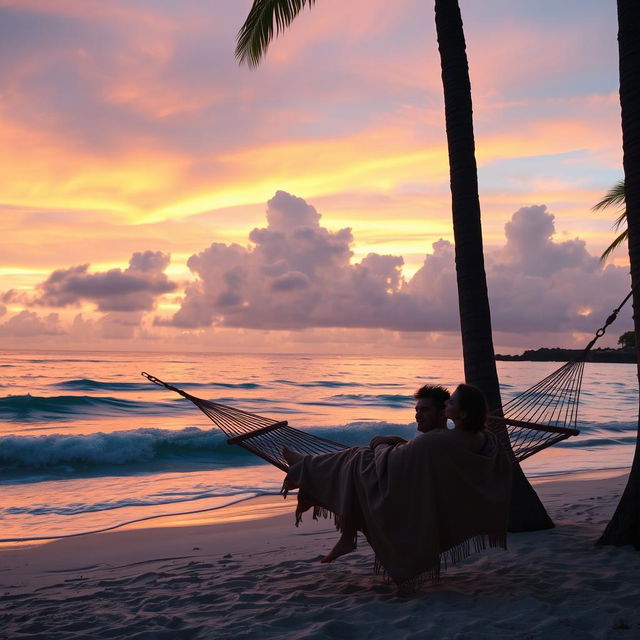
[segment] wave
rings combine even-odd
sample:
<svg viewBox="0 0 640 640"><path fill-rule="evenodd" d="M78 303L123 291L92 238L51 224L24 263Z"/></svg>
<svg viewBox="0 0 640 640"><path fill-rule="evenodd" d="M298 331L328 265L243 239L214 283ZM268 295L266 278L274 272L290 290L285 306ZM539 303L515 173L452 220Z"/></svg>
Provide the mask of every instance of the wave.
<svg viewBox="0 0 640 640"><path fill-rule="evenodd" d="M280 384L298 387L312 388L317 387L337 388L342 387L347 387L362 386L358 383L354 382L345 382L324 380L305 382L299 382L283 379L278 379L273 382Z"/></svg>
<svg viewBox="0 0 640 640"><path fill-rule="evenodd" d="M636 435L629 435L629 436L613 438L614 437L605 437L591 438L579 440L575 438L570 438L566 440L559 442L553 445L562 448L569 448L592 449L598 447L616 445L634 445L636 440Z"/></svg>
<svg viewBox="0 0 640 640"><path fill-rule="evenodd" d="M206 429L189 427L177 430L154 428L143 428L105 433L81 434L49 433L42 435L8 435L0 437L0 479L11 481L28 474L32 481L44 479L49 474L69 476L74 474L125 475L160 469L178 469L185 471L206 468L220 468L261 464L266 464L240 447L227 445L225 435L217 428ZM331 427L305 427L304 431L350 446L366 446L374 435L398 435L408 439L416 434L416 423L401 424L382 421L359 421ZM632 446L635 442L635 425L631 423L598 424L584 424L582 435L559 443L554 446L590 450L613 446Z"/></svg>
<svg viewBox="0 0 640 640"><path fill-rule="evenodd" d="M328 400L300 403L308 405L349 406L365 406L388 407L407 407L412 406L415 401L411 395L397 394L339 394L330 396Z"/></svg>
<svg viewBox="0 0 640 640"><path fill-rule="evenodd" d="M344 444L348 446L366 446L375 435L397 435L410 440L416 433L416 423L403 424L393 423L383 421L358 421L339 426L316 429L311 428L307 430L312 433Z"/></svg>
<svg viewBox="0 0 640 640"><path fill-rule="evenodd" d="M46 421L75 420L85 418L102 418L126 414L155 416L162 415L169 416L176 413L193 412L195 409L189 401L178 396L162 401L151 401L131 400L110 396L69 395L51 396L37 396L26 394L0 397L0 420L11 422L25 422L32 423ZM298 411L292 408L275 404L272 398L261 397L241 398L230 396L211 398L216 402L233 406L246 410L277 415L282 414L294 414Z"/></svg>
<svg viewBox="0 0 640 640"><path fill-rule="evenodd" d="M145 428L107 433L97 433L84 435L52 434L37 436L17 436L13 435L0 437L0 465L4 474L19 470L40 471L46 470L61 471L87 470L94 467L142 464L164 459L190 458L194 461L211 459L212 455L221 452L219 457L227 459L244 456L246 451L238 447L229 447L223 434L217 429L203 430L192 426L184 429L175 431L155 428Z"/></svg>
<svg viewBox="0 0 640 640"><path fill-rule="evenodd" d="M85 396L35 396L27 395L11 395L0 398L0 419L18 422L24 422L67 419L80 416L106 416L133 412L151 414L165 413L187 408L186 402L180 398L166 402L144 402L111 397Z"/></svg>
<svg viewBox="0 0 640 640"><path fill-rule="evenodd" d="M157 391L157 387L147 382L113 382L101 381L90 379L82 378L63 381L55 384L54 387L67 390L84 391ZM197 387L232 389L257 389L262 388L262 385L255 383L225 383L221 382L199 383L179 383L172 383L177 387L186 389Z"/></svg>
<svg viewBox="0 0 640 640"><path fill-rule="evenodd" d="M351 381L318 380L306 382L298 382L285 379L278 379L273 381L279 384L288 385L305 388L323 388L359 387L376 388L401 387L404 385L398 383L367 383Z"/></svg>
<svg viewBox="0 0 640 640"><path fill-rule="evenodd" d="M145 428L107 433L81 434L51 434L36 436L24 436L12 435L0 437L0 477L12 477L19 472L29 472L61 474L86 473L137 473L149 468L152 464L164 463L164 467L196 468L201 469L203 464L217 467L259 464L263 462L240 447L227 445L225 435L216 428L206 430L195 427L190 427L179 430ZM340 427L307 429L312 433L343 443L348 446L366 445L374 435L382 433L410 437L415 428L410 425L401 425L386 423L355 422Z"/></svg>
<svg viewBox="0 0 640 640"><path fill-rule="evenodd" d="M115 382L107 382L89 379L72 379L53 384L52 386L59 389L78 391L92 391L96 390L105 391L139 391L156 390L149 383L135 382L137 383Z"/></svg>

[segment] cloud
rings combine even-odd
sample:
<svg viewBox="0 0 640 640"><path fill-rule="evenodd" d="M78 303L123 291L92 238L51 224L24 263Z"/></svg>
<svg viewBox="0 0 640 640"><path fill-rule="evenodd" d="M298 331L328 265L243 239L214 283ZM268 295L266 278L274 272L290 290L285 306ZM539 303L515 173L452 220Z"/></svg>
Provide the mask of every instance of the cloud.
<svg viewBox="0 0 640 640"><path fill-rule="evenodd" d="M611 265L603 267L598 258L588 253L585 242L577 238L560 242L553 240L555 230L554 217L544 205L519 208L505 226L507 242L503 249L489 256L488 276L494 329L507 332L530 331L594 331L618 304L627 292L630 285L627 269Z"/></svg>
<svg viewBox="0 0 640 640"><path fill-rule="evenodd" d="M253 205L265 187L287 177L290 188L325 196L347 194L357 183L359 192L401 192L405 182L426 185L430 192L447 186L446 148L442 129L441 92L434 35L425 38L425 25L433 25L432 9L414 1L361 0L319 3L312 12L303 12L285 37L276 39L258 73L239 68L233 56L235 34L248 9L234 0L220 0L214 5L199 0L123 2L21 0L1 3L0 35L4 44L0 75L5 88L0 133L7 161L3 167L4 202L31 207L105 210L133 220L184 216L231 205ZM567 22L554 11L554 20L526 2L493 1L464 9L469 38L475 43L471 57L481 165L490 160L504 160L502 188L520 173L514 159L581 149L595 155L618 148L619 126L615 105L594 111L585 94L607 95L615 91L614 48L605 35L616 17L609 5L589 0L589 10ZM569 89L580 105L558 105ZM581 171L581 184L595 183ZM545 175L564 175L547 167ZM358 14L357 26L346 17Z"/></svg>
<svg viewBox="0 0 640 640"><path fill-rule="evenodd" d="M112 312L148 311L153 309L158 296L175 290L177 285L169 280L164 271L170 262L170 256L161 252L146 251L133 253L128 266L124 271L118 268L103 272L89 273L89 264L80 265L54 271L39 287L39 294L35 300L36 304L53 307L63 307L88 302L95 303L99 311Z"/></svg>
<svg viewBox="0 0 640 640"><path fill-rule="evenodd" d="M315 327L344 327L379 328L397 331L456 331L459 325L454 250L452 243L440 239L411 280L402 276L403 257L371 253L357 263L352 263L353 236L349 228L331 231L320 225L320 214L302 199L279 190L266 206L267 227L254 229L249 235L252 246L216 243L188 259L188 266L198 279L187 287L180 309L169 319L157 319L155 323L185 328L221 326L261 329L297 329ZM604 269L596 257L589 254L582 239L556 241L554 217L544 205L535 205L518 209L505 226L506 245L485 256L494 330L506 333L591 331L617 305L629 286L626 269L609 265Z"/></svg>
<svg viewBox="0 0 640 640"><path fill-rule="evenodd" d="M31 302L31 298L27 292L14 289L10 289L0 295L0 299L2 303L9 304L18 304L27 305Z"/></svg>
<svg viewBox="0 0 640 640"><path fill-rule="evenodd" d="M345 228L334 232L320 226L320 214L302 199L279 190L267 204L267 227L254 229L248 236L254 247L216 243L188 260L188 266L199 279L187 287L182 306L172 319L160 323L189 328L203 327L213 324L238 327L289 329L311 327L374 327L392 324L398 328L411 326L393 307L399 304L414 306L412 299L401 292L403 258L370 254L357 264L351 264L353 236L350 229Z"/></svg>
<svg viewBox="0 0 640 640"><path fill-rule="evenodd" d="M0 336L21 338L45 335L58 335L64 332L60 324L60 320L58 314L54 313L47 314L46 316L40 316L36 313L28 310L24 310L16 314L0 325Z"/></svg>
<svg viewBox="0 0 640 640"><path fill-rule="evenodd" d="M87 264L54 271L39 287L39 295L29 303L60 308L92 302L103 315L86 319L78 315L69 328L69 334L119 339L181 335L174 329L247 329L273 331L368 329L381 331L457 334L459 326L454 244L444 239L437 240L412 278L403 276L403 257L370 253L356 262L351 228L331 230L323 226L320 213L303 199L279 190L267 204L266 225L250 231L247 245L215 242L186 261L194 277L175 300L180 306L172 316L156 316L151 327L148 312L156 308L157 298L178 288L164 273L170 261L166 253L150 251L133 253L127 268L91 273ZM624 296L630 284L626 267L603 266L580 239L556 240L554 215L543 204L519 208L504 226L505 244L487 251L485 259L494 331L508 344L516 334L557 339L595 331ZM0 335L31 335L61 331L61 323L55 313L44 319L27 309L0 324ZM3 297L4 304L24 303L24 293L9 291Z"/></svg>
<svg viewBox="0 0 640 640"><path fill-rule="evenodd" d="M598 271L600 264L599 259L587 253L585 241L577 239L556 243L551 239L555 231L554 216L548 212L545 205L534 205L520 208L505 225L506 245L504 250L505 262L511 270L515 269L522 273L534 276L549 276L561 270L577 268L589 273Z"/></svg>

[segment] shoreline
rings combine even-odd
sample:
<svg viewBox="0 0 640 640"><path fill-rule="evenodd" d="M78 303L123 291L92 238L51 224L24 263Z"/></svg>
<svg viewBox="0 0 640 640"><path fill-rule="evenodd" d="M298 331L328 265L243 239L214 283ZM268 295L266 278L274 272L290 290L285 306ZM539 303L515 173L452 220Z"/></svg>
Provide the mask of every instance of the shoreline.
<svg viewBox="0 0 640 640"><path fill-rule="evenodd" d="M250 497L222 507L164 516L155 516L116 526L107 530L76 534L55 538L44 538L4 543L0 544L0 567L5 567L6 558L11 554L25 555L33 552L50 561L48 549L56 546L63 551L75 548L89 548L95 545L103 549L110 549L110 543L120 537L130 542L147 536L163 538L163 544L171 544L177 529L184 538L194 537L199 539L204 533L219 537L243 528L258 527L262 530L278 528L287 517L294 530L294 514L296 503L296 494L292 492L286 500L279 493ZM609 470L569 472L559 475L528 478L544 501L543 495L557 496L562 490L575 489L580 485L597 487L600 482L618 487L622 493L630 469L621 474L618 468ZM307 513L300 528L319 525L321 530L334 531L332 520L321 519L314 521ZM113 552L105 551L106 555L111 556ZM240 535L237 540L246 541ZM118 550L116 555L122 552L117 544Z"/></svg>
<svg viewBox="0 0 640 640"><path fill-rule="evenodd" d="M131 521L113 525L103 529L50 537L46 536L0 540L0 554L3 549L29 547L65 540L110 533L120 531L224 524L224 523L275 517L291 510L286 506L296 499L294 491L286 502L279 493L268 493L255 496L241 498L220 506L186 511L172 514L147 516ZM545 484L550 482L579 481L613 478L622 475L628 475L629 467L615 467L590 471L568 471L537 476L528 476L529 482L534 486Z"/></svg>
<svg viewBox="0 0 640 640"><path fill-rule="evenodd" d="M638 553L631 548L594 547L594 543L611 516L626 482L627 472L579 472L532 482L555 523L555 529L508 535L508 551L488 550L476 554L446 570L440 583L427 585L412 598L398 598L394 588L372 573L373 553L361 537L357 551L325 566L318 562L338 537L332 521L306 517L298 529L294 525L295 497L285 500L280 496L260 496L212 513L190 514L188 518L172 517L158 526L131 525L114 531L0 549L0 638L28 637L37 640L66 640L76 638L323 638L332 637L403 638L518 638L532 640L547 638L607 638L625 628L640 632Z"/></svg>

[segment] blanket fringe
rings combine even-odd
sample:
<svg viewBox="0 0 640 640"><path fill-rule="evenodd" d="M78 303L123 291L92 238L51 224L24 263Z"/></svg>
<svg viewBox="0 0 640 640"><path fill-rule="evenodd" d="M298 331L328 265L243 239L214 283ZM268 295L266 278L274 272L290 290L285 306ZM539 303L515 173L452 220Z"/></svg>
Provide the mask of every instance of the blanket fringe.
<svg viewBox="0 0 640 640"><path fill-rule="evenodd" d="M440 581L443 570L465 559L471 555L473 545L473 552L477 552L491 548L501 548L506 550L506 532L488 534L480 534L469 538L440 553L439 557L434 566L407 580L396 581L392 579L376 555L374 562L374 573L382 576L387 585L395 581L398 595L411 595L427 583L436 583Z"/></svg>
<svg viewBox="0 0 640 640"><path fill-rule="evenodd" d="M394 580L388 573L376 555L373 569L375 574L381 575L386 585L395 582L398 595L412 595L426 583L437 583L441 578L442 571L468 557L474 552L484 551L488 548L507 548L507 536L506 532L479 534L468 538L440 553L434 565L417 575L405 580ZM315 504L307 500L298 492L298 503L295 514L295 526L299 527L304 511L313 508L312 517L316 521L321 517L327 519L332 518L337 530L343 533L343 518L329 509ZM290 489L285 478L281 491L281 493L285 499ZM357 530L353 539L354 548L357 544Z"/></svg>
<svg viewBox="0 0 640 640"><path fill-rule="evenodd" d="M334 522L336 530L343 534L344 532L344 519L340 515L335 513L329 509L315 504L305 499L304 494L298 493L298 504L295 513L295 526L298 527L302 521L303 513L313 507L312 518L317 521L319 518L332 519ZM286 500L290 488L285 477L285 479L280 492ZM357 531L355 531L351 540L354 548L357 548Z"/></svg>

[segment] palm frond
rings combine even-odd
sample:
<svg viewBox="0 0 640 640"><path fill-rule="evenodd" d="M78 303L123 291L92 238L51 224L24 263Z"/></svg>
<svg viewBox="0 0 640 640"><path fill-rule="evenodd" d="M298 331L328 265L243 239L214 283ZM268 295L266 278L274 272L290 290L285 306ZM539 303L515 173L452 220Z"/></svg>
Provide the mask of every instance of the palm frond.
<svg viewBox="0 0 640 640"><path fill-rule="evenodd" d="M315 0L254 0L253 4L249 13L237 36L235 55L241 65L246 62L252 68L257 66L265 54L272 39L286 29L305 6L311 7L315 4Z"/></svg>
<svg viewBox="0 0 640 640"><path fill-rule="evenodd" d="M598 211L614 206L624 205L625 201L625 183L623 179L613 186L601 200L597 204L592 207L592 211Z"/></svg>
<svg viewBox="0 0 640 640"><path fill-rule="evenodd" d="M617 231L620 227L620 226L626 223L626 207L619 215L617 219L613 222L612 228Z"/></svg>
<svg viewBox="0 0 640 640"><path fill-rule="evenodd" d="M613 251L619 247L623 242L627 240L628 235L628 231L626 228L622 233L621 232L602 254L600 257L600 261L604 263Z"/></svg>
<svg viewBox="0 0 640 640"><path fill-rule="evenodd" d="M626 208L625 189L625 181L621 180L615 184L597 204L592 207L592 211L600 211L615 206L622 207L612 227L615 231L619 230L621 226L625 225L627 216ZM600 261L604 263L613 251L619 247L627 238L628 234L627 229L623 230L605 250L600 257Z"/></svg>

